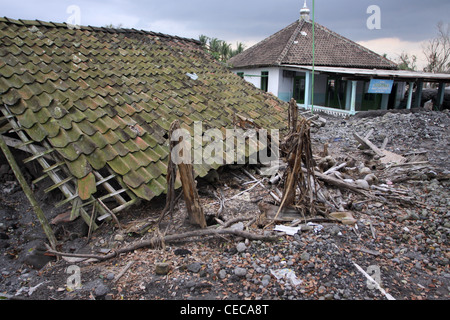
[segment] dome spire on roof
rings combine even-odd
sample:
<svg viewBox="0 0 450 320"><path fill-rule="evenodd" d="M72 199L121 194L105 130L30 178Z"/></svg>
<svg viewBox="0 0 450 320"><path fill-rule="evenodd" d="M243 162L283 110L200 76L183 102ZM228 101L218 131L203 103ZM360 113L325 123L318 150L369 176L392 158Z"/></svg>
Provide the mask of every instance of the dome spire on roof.
<svg viewBox="0 0 450 320"><path fill-rule="evenodd" d="M306 0L304 1L304 5L303 7L300 11L300 20L310 20L310 10L307 6L306 4Z"/></svg>

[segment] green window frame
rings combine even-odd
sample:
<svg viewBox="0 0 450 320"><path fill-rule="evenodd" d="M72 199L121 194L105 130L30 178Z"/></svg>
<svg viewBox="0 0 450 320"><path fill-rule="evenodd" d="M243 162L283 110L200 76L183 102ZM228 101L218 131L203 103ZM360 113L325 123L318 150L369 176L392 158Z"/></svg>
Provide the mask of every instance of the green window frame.
<svg viewBox="0 0 450 320"><path fill-rule="evenodd" d="M268 91L268 87L269 73L268 71L262 71L261 74L261 90L262 90L266 92Z"/></svg>

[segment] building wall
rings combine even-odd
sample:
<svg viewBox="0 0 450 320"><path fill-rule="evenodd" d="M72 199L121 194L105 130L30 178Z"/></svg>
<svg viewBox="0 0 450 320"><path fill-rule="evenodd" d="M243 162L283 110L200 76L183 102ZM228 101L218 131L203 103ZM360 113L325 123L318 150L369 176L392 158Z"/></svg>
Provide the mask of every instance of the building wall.
<svg viewBox="0 0 450 320"><path fill-rule="evenodd" d="M280 79L280 70L277 68L272 67L268 68L260 68L238 69L233 69L232 71L237 74L240 72L244 72L244 79L250 83L251 83L256 87L261 89L261 72L265 71L269 72L268 79L269 79L268 84L268 92L274 94L272 95L278 96L279 88L278 90Z"/></svg>
<svg viewBox="0 0 450 320"><path fill-rule="evenodd" d="M279 87L278 98L284 101L285 101L289 102L293 95L294 77L295 72L290 76L286 77L283 69L282 68L279 72Z"/></svg>
<svg viewBox="0 0 450 320"><path fill-rule="evenodd" d="M276 96L280 99L288 102L293 96L294 82L295 76L305 77L306 73L301 71L291 70L274 67L266 67L262 68L232 69L232 71L237 74L240 72L244 72L244 79L256 87L261 89L261 75L263 71L269 72L268 79L268 92ZM357 81L355 108L356 111L375 109L382 107L387 108L389 97L375 96L367 96L368 80L366 81ZM325 106L327 99L327 90L329 77L325 74L316 74L314 78L314 106ZM395 103L395 108L399 105L405 89L404 83L399 83L397 90L397 95L395 91L391 94L396 94L395 101L391 101L390 104ZM341 109L349 109L350 103L350 92L346 92L348 96L342 99ZM351 86L351 81L348 81L347 86ZM392 108L394 106L388 106Z"/></svg>
<svg viewBox="0 0 450 320"><path fill-rule="evenodd" d="M328 76L324 74L315 74L314 79L314 105L319 105L324 106L326 101L326 94L328 82Z"/></svg>

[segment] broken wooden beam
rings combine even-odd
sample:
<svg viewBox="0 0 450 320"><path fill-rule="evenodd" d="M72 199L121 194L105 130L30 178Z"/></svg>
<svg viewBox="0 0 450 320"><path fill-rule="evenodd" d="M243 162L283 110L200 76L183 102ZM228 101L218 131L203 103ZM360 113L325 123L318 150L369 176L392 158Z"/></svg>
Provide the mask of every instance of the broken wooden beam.
<svg viewBox="0 0 450 320"><path fill-rule="evenodd" d="M186 163L182 162L177 164L180 175L180 179L182 184L183 193L190 222L193 224L198 225L202 228L206 228L207 225L204 213L202 207L200 203L199 196L196 187L193 171L193 167L191 163ZM176 130L181 128L178 120L175 120L171 125L169 133L169 139L171 140L172 133ZM172 148L179 143L185 143L185 141L175 143L175 145L171 144L170 153L172 152ZM168 160L173 161L171 158Z"/></svg>
<svg viewBox="0 0 450 320"><path fill-rule="evenodd" d="M115 257L120 254L146 247L154 248L158 246L162 243L167 243L176 242L190 238L197 238L202 239L207 236L216 236L231 235L257 241L275 241L279 237L271 235L257 234L230 228L208 228L204 229L196 230L178 234L174 234L138 241L128 246L114 250L112 252L105 255L91 254L83 254L59 252L54 249L47 247L47 252L59 256L73 257L93 259L100 261L104 261Z"/></svg>
<svg viewBox="0 0 450 320"><path fill-rule="evenodd" d="M38 203L31 189L28 185L19 167L7 145L5 141L1 135L0 138L0 147L3 152L15 175L30 203L50 243L50 245L54 250L56 247L57 241L52 229L48 221Z"/></svg>
<svg viewBox="0 0 450 320"><path fill-rule="evenodd" d="M361 144L365 146L375 152L378 156L383 157L386 155L376 146L366 138L364 137L359 136L358 134L354 132L353 134L356 140Z"/></svg>

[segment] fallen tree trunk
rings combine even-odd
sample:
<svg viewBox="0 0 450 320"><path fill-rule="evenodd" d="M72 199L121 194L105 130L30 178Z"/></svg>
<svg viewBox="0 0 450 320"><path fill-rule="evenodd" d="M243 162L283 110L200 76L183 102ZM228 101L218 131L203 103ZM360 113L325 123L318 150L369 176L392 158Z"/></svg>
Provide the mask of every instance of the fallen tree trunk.
<svg viewBox="0 0 450 320"><path fill-rule="evenodd" d="M141 241L119 249L105 255L87 254L78 254L59 252L47 246L47 252L58 256L73 257L91 259L95 259L99 261L104 261L115 257L120 254L130 252L138 249L147 247L152 248L157 248L163 243L168 243L175 242L189 238L196 237L227 235L232 235L249 239L250 240L271 241L275 241L278 237L261 235L239 230L229 229L231 228L221 229L216 228L214 229L203 229L177 234L168 235L161 237L157 237Z"/></svg>

